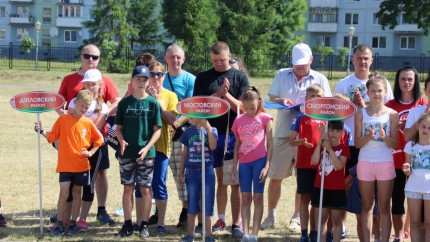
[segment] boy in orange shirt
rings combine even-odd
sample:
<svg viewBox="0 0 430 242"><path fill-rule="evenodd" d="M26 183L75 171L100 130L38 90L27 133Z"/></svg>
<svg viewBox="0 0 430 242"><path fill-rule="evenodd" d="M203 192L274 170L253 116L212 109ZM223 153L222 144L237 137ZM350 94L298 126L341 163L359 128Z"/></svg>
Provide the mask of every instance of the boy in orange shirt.
<svg viewBox="0 0 430 242"><path fill-rule="evenodd" d="M76 220L78 216L80 208L82 186L89 185L90 177L90 164L88 159L104 144L102 136L97 129L93 122L89 119L83 116L90 106L93 99L93 94L87 90L82 90L77 95L73 112L59 117L52 128L52 132L45 132L41 123L35 125L35 131L40 133L47 139L49 143L59 140L58 149L58 161L56 170L59 174L60 190L59 198L57 208L57 227L49 234L53 236L68 235L73 236L77 234ZM73 197L71 218L70 225L66 232L64 224L64 210L66 206L70 185L72 181L74 185L72 193Z"/></svg>

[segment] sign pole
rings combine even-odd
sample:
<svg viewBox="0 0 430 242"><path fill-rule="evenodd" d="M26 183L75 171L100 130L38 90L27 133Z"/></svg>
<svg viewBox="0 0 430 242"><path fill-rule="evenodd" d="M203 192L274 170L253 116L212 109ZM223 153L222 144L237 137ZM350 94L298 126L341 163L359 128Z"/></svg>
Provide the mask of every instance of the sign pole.
<svg viewBox="0 0 430 242"><path fill-rule="evenodd" d="M322 210L323 192L324 188L325 172L326 153L326 149L324 146L323 153L323 159L321 163L321 176L320 195L319 204L318 223L318 230L317 237L318 235L317 241L320 242L321 228ZM327 134L328 126L328 124L326 124L324 134L321 135Z"/></svg>
<svg viewBox="0 0 430 242"><path fill-rule="evenodd" d="M204 127L201 127L200 130L201 130L201 134L202 158L202 237L204 240L206 232L205 229L206 224L205 217L205 207L206 209L205 200L205 192L206 194L205 187L205 140Z"/></svg>
<svg viewBox="0 0 430 242"><path fill-rule="evenodd" d="M38 161L39 179L39 201L40 219L40 235L43 235L43 226L44 222L43 219L42 192L42 178L41 171L42 173L41 156L40 137L41 136L40 131L40 126L39 126L37 135L38 145ZM37 123L40 124L40 113L37 113Z"/></svg>

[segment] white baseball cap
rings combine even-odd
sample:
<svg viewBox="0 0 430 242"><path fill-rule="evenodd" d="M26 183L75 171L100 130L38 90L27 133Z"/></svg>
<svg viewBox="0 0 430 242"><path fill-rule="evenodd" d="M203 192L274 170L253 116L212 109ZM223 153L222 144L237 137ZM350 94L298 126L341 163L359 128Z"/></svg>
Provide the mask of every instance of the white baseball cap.
<svg viewBox="0 0 430 242"><path fill-rule="evenodd" d="M299 43L293 47L292 55L292 59L293 65L304 65L309 64L311 56L312 56L312 52L310 48L307 44L301 43Z"/></svg>
<svg viewBox="0 0 430 242"><path fill-rule="evenodd" d="M86 72L85 71L84 80L83 78L82 82L97 82L101 80L102 80L102 76L101 72L97 69L91 69Z"/></svg>

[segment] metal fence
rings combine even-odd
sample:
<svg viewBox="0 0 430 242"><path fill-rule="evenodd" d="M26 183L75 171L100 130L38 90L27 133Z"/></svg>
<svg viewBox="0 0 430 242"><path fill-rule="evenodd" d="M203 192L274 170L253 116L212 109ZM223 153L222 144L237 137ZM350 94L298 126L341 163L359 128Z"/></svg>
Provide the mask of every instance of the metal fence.
<svg viewBox="0 0 430 242"><path fill-rule="evenodd" d="M8 45L0 45L0 68L5 69L24 69L31 70L36 68L39 70L64 70L71 71L78 70L80 66L79 53L78 48L70 47L55 47L48 45L44 45L38 46L38 60L36 64L36 47L30 49L30 53L26 53L20 46L11 43ZM415 67L420 74L420 80L425 79L430 71L430 57L423 54L419 56L382 56L375 52L372 67L372 71L388 72L394 72L399 68L405 65L410 65ZM340 58L333 53L323 56L319 55L315 53L312 65L312 69L323 73L330 79L345 75L347 68L347 63L342 61L348 58ZM250 73L255 77L273 77L275 71L281 68L292 66L291 61L291 53L287 52L281 59L275 63L270 63L264 68L259 68L246 58L244 60ZM147 52L151 53L161 62L163 62L164 49L127 49L124 59L125 63L121 66L120 72L129 73L134 66L135 58L140 52ZM193 73L210 68L212 65L209 57L209 53L187 53L187 61L184 65L184 69L191 70ZM195 63L199 62L199 70L194 70L190 63ZM101 69L106 72L106 67L102 64L106 62L102 60ZM354 71L354 66L350 64L351 73ZM239 54L237 56L244 56Z"/></svg>

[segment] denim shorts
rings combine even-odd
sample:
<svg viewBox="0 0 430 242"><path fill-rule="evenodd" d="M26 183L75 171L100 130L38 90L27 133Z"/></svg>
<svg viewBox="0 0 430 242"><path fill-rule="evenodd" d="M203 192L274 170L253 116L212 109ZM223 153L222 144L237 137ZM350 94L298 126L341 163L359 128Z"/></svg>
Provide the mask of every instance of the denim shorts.
<svg viewBox="0 0 430 242"><path fill-rule="evenodd" d="M197 214L201 212L200 204L200 200L202 193L202 169L197 167L193 168L187 167L185 171L185 180L187 189L188 211L189 214ZM205 216L213 216L214 212L215 186L215 175L214 170L212 165L206 167L205 172Z"/></svg>
<svg viewBox="0 0 430 242"><path fill-rule="evenodd" d="M153 198L159 200L167 200L168 198L167 187L166 183L167 177L167 169L169 164L169 160L166 155L160 152L156 152L156 158L155 156L153 175L152 184Z"/></svg>
<svg viewBox="0 0 430 242"><path fill-rule="evenodd" d="M264 157L253 161L239 164L239 180L240 188L241 192L247 192L252 193L250 192L259 193L263 193L264 191L265 182L264 181L260 183L260 181L259 177L262 170L265 166L266 162L266 157Z"/></svg>

